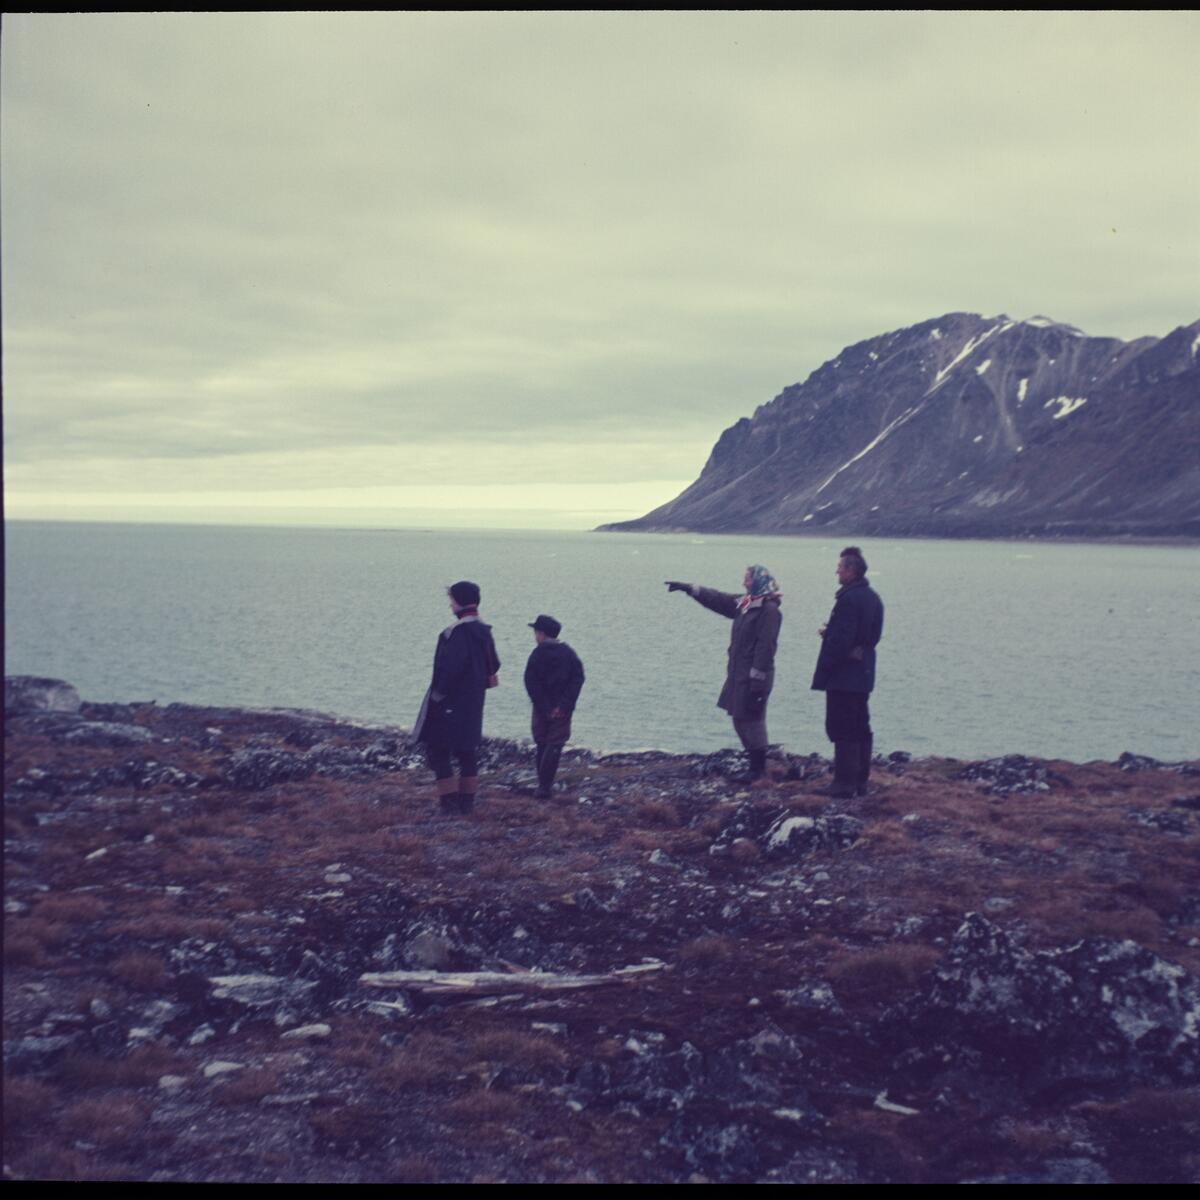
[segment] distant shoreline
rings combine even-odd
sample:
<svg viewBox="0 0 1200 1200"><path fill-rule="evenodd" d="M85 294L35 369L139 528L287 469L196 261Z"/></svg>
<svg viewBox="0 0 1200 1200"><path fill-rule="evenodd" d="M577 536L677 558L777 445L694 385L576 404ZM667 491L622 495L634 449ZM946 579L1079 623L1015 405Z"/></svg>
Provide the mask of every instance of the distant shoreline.
<svg viewBox="0 0 1200 1200"><path fill-rule="evenodd" d="M505 527L432 526L424 523L410 526L252 522L137 520L109 518L4 516L4 525L84 525L174 529L289 530L329 533L418 534L469 534L473 535L622 533L646 536L685 535L708 537L765 537L815 541L843 540L872 541L942 541L1066 545L1158 546L1192 548L1200 547L1200 536L1168 535L993 534L954 534L764 530L708 530L673 527L638 529L620 528L620 522L574 528L521 526Z"/></svg>
<svg viewBox="0 0 1200 1200"><path fill-rule="evenodd" d="M1060 544L1200 547L1200 536L1182 534L1170 535L1132 535L1032 534L1000 533L994 534L898 533L851 531L727 530L708 530L679 527L661 527L637 529L624 528L619 522L595 527L590 532L648 535L681 534L709 537L778 537L814 541L844 540L871 541L921 541L1012 542L1027 544Z"/></svg>

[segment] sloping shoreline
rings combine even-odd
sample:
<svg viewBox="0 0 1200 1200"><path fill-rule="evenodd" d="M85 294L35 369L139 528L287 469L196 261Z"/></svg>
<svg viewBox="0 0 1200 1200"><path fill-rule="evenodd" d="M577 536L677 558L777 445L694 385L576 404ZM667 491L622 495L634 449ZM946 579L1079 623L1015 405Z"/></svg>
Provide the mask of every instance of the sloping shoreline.
<svg viewBox="0 0 1200 1200"><path fill-rule="evenodd" d="M6 723L6 1169L12 1178L445 1182L466 1181L1188 1182L1196 1180L1200 1097L1200 763L1162 764L1132 755L1086 765L1032 759L879 761L868 798L831 801L824 759L776 754L768 792L742 791L740 754L568 753L555 803L535 802L529 751L517 742L487 742L480 800L472 818L441 817L420 753L401 732L289 710L85 704L72 711L9 711ZM490 981L483 994L365 983L395 971ZM536 988L526 974L602 981L563 992ZM496 971L514 974L513 992L495 991Z"/></svg>

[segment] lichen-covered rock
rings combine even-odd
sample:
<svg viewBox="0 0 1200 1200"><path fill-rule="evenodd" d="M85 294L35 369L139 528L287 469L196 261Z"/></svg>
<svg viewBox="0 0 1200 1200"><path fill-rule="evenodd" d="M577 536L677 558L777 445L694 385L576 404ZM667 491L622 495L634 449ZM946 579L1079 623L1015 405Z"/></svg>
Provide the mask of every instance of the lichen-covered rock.
<svg viewBox="0 0 1200 1200"><path fill-rule="evenodd" d="M1167 833L1188 834L1191 823L1189 815L1186 811L1170 811L1139 809L1126 810L1126 818L1144 827L1157 829Z"/></svg>
<svg viewBox="0 0 1200 1200"><path fill-rule="evenodd" d="M315 981L260 974L245 974L213 977L209 980L214 1000L230 1002L238 1006L252 1010L276 1009L283 1004L292 1009L303 1009L317 985Z"/></svg>
<svg viewBox="0 0 1200 1200"><path fill-rule="evenodd" d="M1058 949L1031 952L1013 944L1006 933L979 914L968 914L924 994L893 1007L882 1018L881 1031L901 1053L898 1064L907 1070L936 1074L946 1064L967 1061L984 1072L1006 1073L1028 1089L1037 1090L1062 1082L1134 1078L1157 1085L1200 1081L1200 983L1182 968L1131 942L1094 938Z"/></svg>
<svg viewBox="0 0 1200 1200"><path fill-rule="evenodd" d="M75 714L79 712L81 705L79 694L73 686L61 680L28 676L5 676L5 715L46 712Z"/></svg>
<svg viewBox="0 0 1200 1200"><path fill-rule="evenodd" d="M710 854L724 854L737 840L746 839L754 842L764 854L774 857L797 857L816 851L840 850L854 844L861 835L863 823L856 818L842 814L823 814L816 817L801 815L785 809L759 807L750 802L742 805L733 813L710 847Z"/></svg>
<svg viewBox="0 0 1200 1200"><path fill-rule="evenodd" d="M103 746L126 746L146 743L154 740L153 735L149 730L141 726L124 723L96 721L85 721L64 733L63 740L69 744Z"/></svg>
<svg viewBox="0 0 1200 1200"><path fill-rule="evenodd" d="M308 755L275 750L247 748L239 751L232 755L225 769L225 778L229 785L239 790L252 791L262 790L274 784L306 778L312 775L315 768Z"/></svg>
<svg viewBox="0 0 1200 1200"><path fill-rule="evenodd" d="M990 785L984 789L985 794L999 795L1036 793L1050 791L1052 783L1066 782L1049 770L1046 765L1019 754L1013 754L998 758L972 763L956 774L952 778L971 781L985 781Z"/></svg>

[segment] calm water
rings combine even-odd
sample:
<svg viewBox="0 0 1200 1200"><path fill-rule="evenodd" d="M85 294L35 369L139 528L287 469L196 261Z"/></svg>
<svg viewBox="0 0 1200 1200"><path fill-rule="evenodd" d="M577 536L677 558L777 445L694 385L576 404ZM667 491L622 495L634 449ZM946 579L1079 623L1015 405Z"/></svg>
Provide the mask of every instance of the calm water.
<svg viewBox="0 0 1200 1200"><path fill-rule="evenodd" d="M816 629L830 612L839 540L687 535L230 528L13 522L6 527L6 673L54 676L75 683L84 699L314 708L366 720L410 726L427 683L437 632L451 620L443 589L459 577L477 580L503 663L502 686L489 694L484 731L497 736L528 736L528 706L521 679L533 634L525 627L540 611L556 615L589 674L574 725L576 743L607 749L650 747L699 752L736 744L729 721L714 705L723 677L728 623L660 582L675 577L738 592L745 565L760 561L774 573L784 591L784 619L769 717L770 736L793 752L826 751L822 697L808 690L817 649ZM887 613L872 710L877 749L978 758L1016 752L1078 760L1112 759L1125 749L1169 760L1200 757L1200 623L1196 620L1200 549L883 540L863 545Z"/></svg>

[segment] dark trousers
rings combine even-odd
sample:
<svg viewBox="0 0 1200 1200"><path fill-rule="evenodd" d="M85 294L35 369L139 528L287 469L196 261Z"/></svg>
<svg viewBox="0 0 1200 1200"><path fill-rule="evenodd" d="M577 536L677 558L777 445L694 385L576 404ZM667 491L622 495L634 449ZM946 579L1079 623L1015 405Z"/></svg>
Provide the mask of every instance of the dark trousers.
<svg viewBox="0 0 1200 1200"><path fill-rule="evenodd" d="M448 747L426 744L426 754L428 765L434 772L436 778L440 780L453 777L454 772L451 763L452 753L458 764L460 777L468 779L478 776L477 751L452 750Z"/></svg>
<svg viewBox="0 0 1200 1200"><path fill-rule="evenodd" d="M828 739L836 744L842 742L864 742L872 737L868 704L869 694L865 692L827 690L826 695L826 731Z"/></svg>
<svg viewBox="0 0 1200 1200"><path fill-rule="evenodd" d="M867 693L836 690L826 690L826 734L835 747L834 765L835 785L842 788L854 787L859 795L865 795L870 772L873 744Z"/></svg>
<svg viewBox="0 0 1200 1200"><path fill-rule="evenodd" d="M571 718L569 714L561 717L548 717L534 709L532 717L532 735L536 748L536 764L539 788L544 791L549 791L553 784L564 745L569 740L571 732Z"/></svg>

